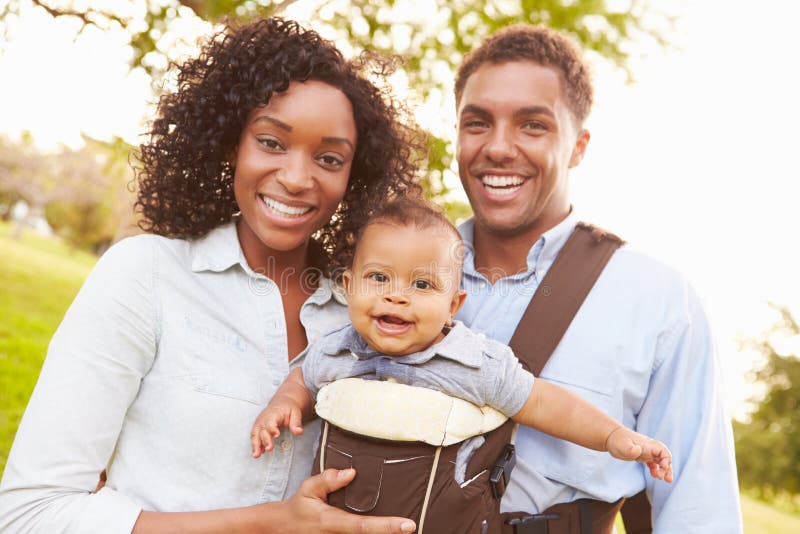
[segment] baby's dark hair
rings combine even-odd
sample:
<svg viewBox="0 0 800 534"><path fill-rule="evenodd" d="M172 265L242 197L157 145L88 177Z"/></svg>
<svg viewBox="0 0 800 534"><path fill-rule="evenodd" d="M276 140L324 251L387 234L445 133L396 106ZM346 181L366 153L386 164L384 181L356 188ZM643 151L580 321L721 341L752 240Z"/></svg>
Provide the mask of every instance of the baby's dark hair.
<svg viewBox="0 0 800 534"><path fill-rule="evenodd" d="M141 227L146 231L170 237L196 238L231 220L238 210L233 193L234 170L230 157L238 143L246 119L253 109L268 104L273 94L286 91L291 82L321 81L342 91L351 102L357 133L357 141L347 188L338 210L327 224L314 235L315 247L323 252L319 267L328 273L348 262L356 235L376 203L416 188L417 163L424 152L423 140L403 105L393 98L387 86L378 87L370 79L384 80L393 67L392 61L373 55L364 55L353 61L347 61L332 43L292 21L270 18L243 25L229 24L205 43L198 56L178 66L176 91L161 97L148 139L139 147L138 196L136 207L142 216Z"/></svg>
<svg viewBox="0 0 800 534"><path fill-rule="evenodd" d="M371 215L359 232L359 241L366 228L373 224L386 223L391 223L401 226L413 226L420 230L432 229L437 230L443 230L454 237L453 245L451 252L454 256L455 262L459 270L458 280L460 280L460 270L464 255L464 244L456 227L446 216L440 207L420 196L405 195L389 201Z"/></svg>

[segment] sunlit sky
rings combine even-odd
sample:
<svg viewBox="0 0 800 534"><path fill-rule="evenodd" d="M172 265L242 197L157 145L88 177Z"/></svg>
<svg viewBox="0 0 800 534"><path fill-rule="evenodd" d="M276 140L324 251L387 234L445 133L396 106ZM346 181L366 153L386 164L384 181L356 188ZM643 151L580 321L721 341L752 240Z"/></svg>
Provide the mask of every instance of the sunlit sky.
<svg viewBox="0 0 800 534"><path fill-rule="evenodd" d="M800 78L797 74L796 20L800 20L800 3L791 0L672 2L650 0L681 15L670 49L643 48L645 56L631 61L634 83L627 83L619 71L606 64L595 64L597 92L595 109L587 125L593 134L585 161L572 174L573 199L580 216L616 231L632 244L684 272L705 301L714 326L725 373L728 404L734 414L743 414L743 402L753 391L745 376L756 355L739 349L738 339L755 336L778 317L766 302L787 306L800 313L800 294L798 253L800 168L797 163L800 117ZM9 21L8 41L0 55L0 133L14 136L27 129L42 148L52 149L61 144L80 146L80 131L102 139L116 134L135 143L152 100L146 75L127 69L130 54L121 35L88 29L74 41L75 21L54 20L39 10L26 10L19 20ZM204 32L203 24L186 31ZM308 17L301 9L295 16Z"/></svg>

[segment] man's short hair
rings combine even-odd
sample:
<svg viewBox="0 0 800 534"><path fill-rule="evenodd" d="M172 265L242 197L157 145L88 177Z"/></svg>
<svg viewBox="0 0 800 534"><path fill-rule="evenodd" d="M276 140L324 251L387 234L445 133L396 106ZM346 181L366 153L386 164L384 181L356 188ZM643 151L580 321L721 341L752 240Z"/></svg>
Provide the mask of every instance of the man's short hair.
<svg viewBox="0 0 800 534"><path fill-rule="evenodd" d="M582 58L581 49L569 38L546 27L523 24L517 24L502 29L492 35L465 57L456 74L455 89L456 103L459 104L468 78L485 63L496 64L520 61L530 61L548 67L554 68L560 75L568 107L579 125L583 124L591 109L593 97L593 89L588 67Z"/></svg>

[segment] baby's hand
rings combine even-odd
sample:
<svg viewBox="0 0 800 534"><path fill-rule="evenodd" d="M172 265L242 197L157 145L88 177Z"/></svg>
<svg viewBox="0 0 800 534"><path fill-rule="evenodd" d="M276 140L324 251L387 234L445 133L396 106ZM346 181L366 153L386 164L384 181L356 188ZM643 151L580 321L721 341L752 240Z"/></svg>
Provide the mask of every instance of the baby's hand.
<svg viewBox="0 0 800 534"><path fill-rule="evenodd" d="M671 462L671 454L668 448L663 443L621 426L610 433L606 441L606 450L615 458L628 461L637 461L646 463L652 477L672 483L673 477Z"/></svg>
<svg viewBox="0 0 800 534"><path fill-rule="evenodd" d="M302 422L302 412L300 406L291 399L281 395L276 395L259 415L254 424L250 435L253 453L253 458L259 458L263 452L272 450L274 446L273 439L279 436L281 427L288 427L295 436L303 433Z"/></svg>

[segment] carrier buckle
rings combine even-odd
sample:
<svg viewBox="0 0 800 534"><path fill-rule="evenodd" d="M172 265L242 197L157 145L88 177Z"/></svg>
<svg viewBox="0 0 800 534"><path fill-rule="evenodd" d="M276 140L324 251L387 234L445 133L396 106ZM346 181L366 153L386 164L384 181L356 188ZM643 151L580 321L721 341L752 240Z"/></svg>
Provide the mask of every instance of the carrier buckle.
<svg viewBox="0 0 800 534"><path fill-rule="evenodd" d="M548 520L557 519L560 515L553 513L542 513L540 514L527 515L507 520L506 523L512 527L514 534L549 534Z"/></svg>
<svg viewBox="0 0 800 534"><path fill-rule="evenodd" d="M507 444L492 470L490 477L490 485L494 498L499 500L505 492L510 479L511 474L516 462L515 446L511 444Z"/></svg>

